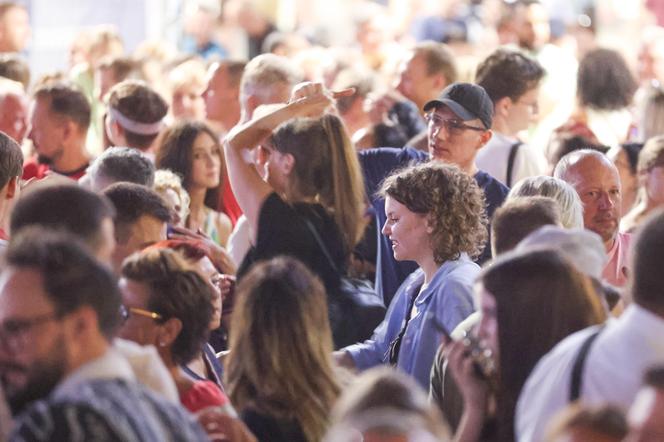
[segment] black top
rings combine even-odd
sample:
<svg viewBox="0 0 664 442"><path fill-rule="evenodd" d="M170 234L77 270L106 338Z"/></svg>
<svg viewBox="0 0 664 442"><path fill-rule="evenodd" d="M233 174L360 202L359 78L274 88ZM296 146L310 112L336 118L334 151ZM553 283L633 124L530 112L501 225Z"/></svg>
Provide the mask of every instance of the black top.
<svg viewBox="0 0 664 442"><path fill-rule="evenodd" d="M328 292L338 289L340 282L340 277L333 269L308 229L305 219L313 225L325 244L339 269L345 269L345 255L341 236L338 228L334 220L320 204L298 203L291 205L282 200L275 192L267 197L260 210L255 246L250 249L242 263L237 273L239 280L243 277L254 263L281 255L288 255L298 259L317 275L321 278Z"/></svg>
<svg viewBox="0 0 664 442"><path fill-rule="evenodd" d="M270 416L262 414L251 409L247 409L241 415L241 419L260 442L308 442L298 422L294 420L288 420L276 419Z"/></svg>

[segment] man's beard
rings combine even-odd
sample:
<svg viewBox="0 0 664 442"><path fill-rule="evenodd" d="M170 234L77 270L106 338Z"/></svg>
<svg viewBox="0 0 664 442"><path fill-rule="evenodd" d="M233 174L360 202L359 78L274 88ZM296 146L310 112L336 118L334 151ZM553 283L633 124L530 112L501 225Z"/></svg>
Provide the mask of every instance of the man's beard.
<svg viewBox="0 0 664 442"><path fill-rule="evenodd" d="M37 159L38 163L41 164L49 165L52 164L53 160L52 158L45 156L41 154L38 154Z"/></svg>
<svg viewBox="0 0 664 442"><path fill-rule="evenodd" d="M54 344L50 354L45 358L34 361L31 367L27 367L12 363L0 363L0 381L3 385L9 406L13 416L17 415L33 402L48 396L64 376L65 370L65 361L63 357L65 353L64 339L61 335ZM8 383L4 373L14 371L26 373L27 376L25 385L21 387L13 386Z"/></svg>

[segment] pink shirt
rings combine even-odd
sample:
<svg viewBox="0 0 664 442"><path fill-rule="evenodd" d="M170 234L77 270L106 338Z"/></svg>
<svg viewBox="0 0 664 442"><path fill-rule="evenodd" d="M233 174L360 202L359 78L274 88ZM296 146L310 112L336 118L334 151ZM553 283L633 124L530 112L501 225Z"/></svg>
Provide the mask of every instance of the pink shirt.
<svg viewBox="0 0 664 442"><path fill-rule="evenodd" d="M607 282L618 287L623 287L627 280L626 275L626 271L628 268L628 258L631 245L632 235L628 233L618 233L612 249L607 253L608 257L608 261L602 273L602 278Z"/></svg>

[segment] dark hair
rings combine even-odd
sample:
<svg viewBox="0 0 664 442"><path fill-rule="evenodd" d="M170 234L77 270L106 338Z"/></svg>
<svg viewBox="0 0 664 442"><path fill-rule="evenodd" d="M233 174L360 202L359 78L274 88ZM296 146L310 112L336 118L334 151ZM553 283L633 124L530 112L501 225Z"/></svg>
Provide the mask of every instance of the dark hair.
<svg viewBox="0 0 664 442"><path fill-rule="evenodd" d="M168 206L159 194L153 190L144 186L132 183L120 182L112 185L105 189L103 193L114 205L116 212L115 224L116 236L121 244L127 235L127 229L137 221L141 217L145 215L151 216L165 223L170 221L171 217L170 211Z"/></svg>
<svg viewBox="0 0 664 442"><path fill-rule="evenodd" d="M168 110L168 104L161 96L144 82L135 80L125 80L113 86L109 92L108 105L112 107L131 120L141 123L155 123L162 120L165 116ZM160 133L145 135L134 133L124 128L124 136L128 143L133 147L144 149L148 148Z"/></svg>
<svg viewBox="0 0 664 442"><path fill-rule="evenodd" d="M115 211L111 203L106 197L72 184L56 184L37 188L28 192L18 200L11 215L10 227L12 235L29 226L39 226L46 229L63 231L77 237L86 243L94 251L98 246L101 239L101 227L103 219L114 218Z"/></svg>
<svg viewBox="0 0 664 442"><path fill-rule="evenodd" d="M121 272L122 277L144 284L149 288L149 298L147 302L147 308L162 315L162 322L174 317L181 321L182 328L171 347L171 352L174 362L178 364L187 364L200 352L208 337L208 327L213 313L211 289L200 275L187 264L176 251L164 248L152 248L133 255L124 261Z"/></svg>
<svg viewBox="0 0 664 442"><path fill-rule="evenodd" d="M91 165L86 172L93 178L104 177L115 182L129 182L143 185L151 188L154 184L155 168L153 162L137 149L125 147L111 147L103 152Z"/></svg>
<svg viewBox="0 0 664 442"><path fill-rule="evenodd" d="M544 69L536 60L516 51L505 49L498 49L486 58L477 68L475 82L486 90L494 104L502 98L509 97L512 101L516 101L527 92L538 85L545 73Z"/></svg>
<svg viewBox="0 0 664 442"><path fill-rule="evenodd" d="M55 307L56 315L63 316L70 313L83 306L89 306L96 311L100 331L109 340L114 336L119 320L120 296L115 279L109 271L93 257L78 243L76 238L66 234L48 231L34 226L14 235L6 253L6 261L9 266L34 268L41 274L44 290Z"/></svg>
<svg viewBox="0 0 664 442"><path fill-rule="evenodd" d="M478 278L485 290L495 298L497 309L499 355L498 423L499 440L514 440L514 416L517 400L524 383L540 358L567 336L588 326L602 322L605 318L598 295L593 288L591 281L557 252L552 250L536 250L524 253L510 254L498 259L489 267L484 269Z"/></svg>
<svg viewBox="0 0 664 442"><path fill-rule="evenodd" d="M664 366L658 366L650 368L645 374L643 382L647 386L653 387L657 389L664 389Z"/></svg>
<svg viewBox="0 0 664 442"><path fill-rule="evenodd" d="M628 426L623 412L617 407L610 405L605 405L597 407L590 407L577 403L570 406L552 421L553 426L550 427L546 441L550 442L559 440L571 430L575 428L584 428L616 440L622 440L628 434Z"/></svg>
<svg viewBox="0 0 664 442"><path fill-rule="evenodd" d="M442 74L445 78L448 84L456 82L458 74L454 56L446 44L432 41L424 41L417 44L413 49L414 53L423 56L427 70L426 74L430 76L436 74Z"/></svg>
<svg viewBox="0 0 664 442"><path fill-rule="evenodd" d="M458 259L461 253L466 253L470 256L478 256L485 246L487 235L484 194L474 179L455 166L432 162L428 162L401 170L386 178L378 194L384 198L390 196L414 213L426 215L433 230L430 241L435 261L439 265L448 260Z"/></svg>
<svg viewBox="0 0 664 442"><path fill-rule="evenodd" d="M222 174L225 169L223 154L216 135L209 126L202 122L198 121L179 121L165 132L160 146L156 155L155 162L157 169L168 169L178 175L182 180L182 185L188 192L191 188L193 178L192 174L193 162L193 146L197 137L203 133L207 134L213 139L218 150L221 163L221 168ZM214 210L218 210L219 193L220 185L215 188L207 189L205 197L205 205Z"/></svg>
<svg viewBox="0 0 664 442"><path fill-rule="evenodd" d="M493 255L498 255L515 248L521 240L537 229L545 225L557 225L561 224L559 206L554 199L541 196L533 196L529 197L519 197L506 201L504 205L496 210L492 219L491 227Z"/></svg>
<svg viewBox="0 0 664 442"><path fill-rule="evenodd" d="M0 189L4 188L11 179L17 177L21 178L23 166L23 155L19 144L12 138L0 130Z"/></svg>
<svg viewBox="0 0 664 442"><path fill-rule="evenodd" d="M37 88L34 94L34 99L39 99L48 100L51 113L67 118L75 122L83 132L87 131L91 121L91 109L90 104L84 94L76 87L67 83L55 82L49 82Z"/></svg>
<svg viewBox="0 0 664 442"><path fill-rule="evenodd" d="M644 143L625 143L620 145L621 148L626 154L630 171L634 176L637 172L637 167L640 151L644 148Z"/></svg>
<svg viewBox="0 0 664 442"><path fill-rule="evenodd" d="M18 82L22 84L25 90L29 89L31 75L29 66L25 60L22 57L15 53L4 53L0 55L0 77L7 78Z"/></svg>
<svg viewBox="0 0 664 442"><path fill-rule="evenodd" d="M631 104L637 85L623 57L616 51L608 49L595 49L588 52L582 59L579 65L577 80L577 94L582 106L603 110L612 110L625 108Z"/></svg>
<svg viewBox="0 0 664 442"><path fill-rule="evenodd" d="M650 216L642 225L632 249L632 263L631 294L635 302L647 308L664 312L664 274L661 270L661 265L664 260L664 210L660 209Z"/></svg>

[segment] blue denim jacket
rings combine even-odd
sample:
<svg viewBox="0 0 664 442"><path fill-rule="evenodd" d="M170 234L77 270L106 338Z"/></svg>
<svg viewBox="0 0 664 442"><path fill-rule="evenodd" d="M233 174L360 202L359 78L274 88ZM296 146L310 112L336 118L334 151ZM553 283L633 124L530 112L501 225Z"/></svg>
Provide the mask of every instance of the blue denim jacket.
<svg viewBox="0 0 664 442"><path fill-rule="evenodd" d="M403 326L411 297L416 296L413 312L402 341L397 366L401 370L413 376L422 387L428 390L430 373L436 352L441 342L442 335L432 323L434 319L451 331L474 311L472 296L472 287L480 270L479 266L471 261L467 255L463 254L458 260L445 262L437 271L426 289L418 294L424 281L424 272L419 268L409 276L400 287L390 305L384 321L378 326L369 340L345 348L354 361L357 368L363 370L381 364L387 364L390 342L397 337Z"/></svg>

